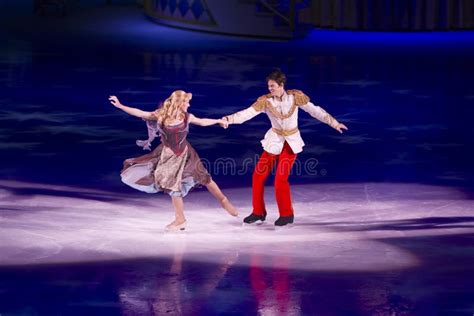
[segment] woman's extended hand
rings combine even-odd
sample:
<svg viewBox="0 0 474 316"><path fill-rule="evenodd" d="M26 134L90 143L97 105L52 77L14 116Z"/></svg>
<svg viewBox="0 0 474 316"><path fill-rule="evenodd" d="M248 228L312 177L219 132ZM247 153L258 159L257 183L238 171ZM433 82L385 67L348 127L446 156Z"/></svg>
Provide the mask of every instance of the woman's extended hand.
<svg viewBox="0 0 474 316"><path fill-rule="evenodd" d="M109 100L113 106L114 105L116 107L120 107L118 106L122 105L117 97L112 95L113 96L109 96Z"/></svg>

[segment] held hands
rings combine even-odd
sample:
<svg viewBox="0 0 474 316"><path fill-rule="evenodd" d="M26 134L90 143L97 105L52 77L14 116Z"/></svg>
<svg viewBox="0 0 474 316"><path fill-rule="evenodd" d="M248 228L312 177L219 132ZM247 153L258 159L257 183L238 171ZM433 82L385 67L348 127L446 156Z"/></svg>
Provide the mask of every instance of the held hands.
<svg viewBox="0 0 474 316"><path fill-rule="evenodd" d="M109 100L113 106L114 105L116 107L118 107L122 105L117 97L112 95L113 96L109 96Z"/></svg>
<svg viewBox="0 0 474 316"><path fill-rule="evenodd" d="M338 124L335 128L338 132L342 134L343 132L343 130L348 130L348 129L344 124L340 123L338 123Z"/></svg>
<svg viewBox="0 0 474 316"><path fill-rule="evenodd" d="M229 125L228 121L226 119L222 118L222 119L217 120L219 124L222 128L227 129Z"/></svg>

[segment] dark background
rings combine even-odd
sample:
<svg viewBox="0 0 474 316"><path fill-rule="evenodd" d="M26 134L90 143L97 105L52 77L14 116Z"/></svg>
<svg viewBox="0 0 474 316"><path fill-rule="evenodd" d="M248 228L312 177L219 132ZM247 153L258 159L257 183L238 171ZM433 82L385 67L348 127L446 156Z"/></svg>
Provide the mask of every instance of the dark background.
<svg viewBox="0 0 474 316"><path fill-rule="evenodd" d="M344 136L300 111L300 129L307 146L299 157L302 164L310 159L317 159L316 175L296 174L290 178L293 183L374 181L415 182L470 187L473 183L471 117L473 113L474 93L472 82L474 44L472 31L442 32L361 32L312 29L306 36L288 40L273 40L226 36L169 28L152 22L144 16L143 9L135 4L95 5L91 0L60 17L53 10L44 16L29 14L20 6L10 6L10 14L3 13L0 53L0 136L1 178L46 183L66 183L81 186L96 186L118 190L132 190L120 184L119 173L123 159L143 154L134 140L146 138L145 123L123 113L108 104L108 95L117 95L124 104L151 111L176 88L194 93L190 111L197 116L217 118L247 107L259 96L267 92L265 77L275 67L280 67L288 76L287 88L302 90L350 129ZM213 165L220 158L235 159L238 168L245 158L253 159L262 152L260 141L271 124L264 113L243 125L223 130L217 126L207 128L192 126L189 139L202 158L208 160L215 180L223 186L250 186L252 168L231 177Z"/></svg>

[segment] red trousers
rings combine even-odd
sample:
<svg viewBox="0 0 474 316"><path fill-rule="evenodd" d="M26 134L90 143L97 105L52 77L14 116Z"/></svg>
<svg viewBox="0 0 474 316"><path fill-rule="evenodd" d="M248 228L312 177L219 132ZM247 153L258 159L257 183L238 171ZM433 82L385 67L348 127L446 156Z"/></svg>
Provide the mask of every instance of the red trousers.
<svg viewBox="0 0 474 316"><path fill-rule="evenodd" d="M277 164L275 179L275 195L279 210L280 216L288 216L293 215L293 210L291 198L290 186L288 180L289 175L297 155L292 150L286 141L285 142L282 151L279 155L274 155L264 151L260 157L255 168L252 179L253 207L253 213L257 215L263 215L266 211L264 199L264 188L265 182L273 167Z"/></svg>

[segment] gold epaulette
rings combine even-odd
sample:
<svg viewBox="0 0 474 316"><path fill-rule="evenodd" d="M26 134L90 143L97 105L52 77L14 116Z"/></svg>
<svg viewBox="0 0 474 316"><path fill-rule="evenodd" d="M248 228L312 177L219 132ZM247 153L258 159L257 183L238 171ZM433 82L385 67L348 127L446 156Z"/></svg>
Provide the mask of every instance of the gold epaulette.
<svg viewBox="0 0 474 316"><path fill-rule="evenodd" d="M295 100L295 104L298 106L301 106L307 104L310 100L311 99L300 90L288 90L287 93L293 95L294 95Z"/></svg>
<svg viewBox="0 0 474 316"><path fill-rule="evenodd" d="M266 95L260 96L252 105L252 106L256 111L260 112L264 111L267 106L271 104L268 102L270 101L266 100L272 96L268 94Z"/></svg>

